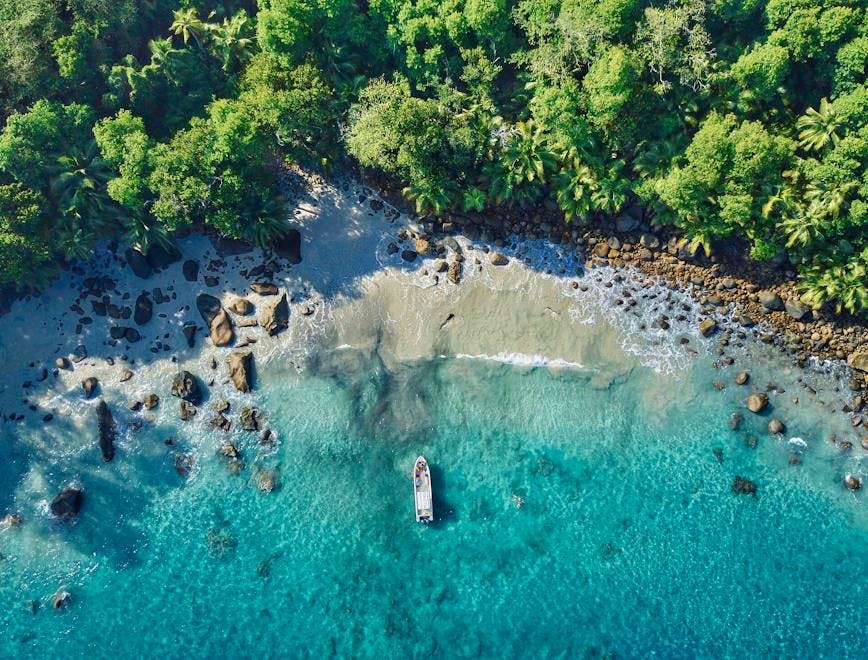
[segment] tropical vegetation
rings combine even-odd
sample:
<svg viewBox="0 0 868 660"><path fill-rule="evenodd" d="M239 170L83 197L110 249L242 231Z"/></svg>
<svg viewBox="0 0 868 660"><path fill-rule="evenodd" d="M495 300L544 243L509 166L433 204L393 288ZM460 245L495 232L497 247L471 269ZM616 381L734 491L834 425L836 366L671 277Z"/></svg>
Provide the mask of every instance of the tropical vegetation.
<svg viewBox="0 0 868 660"><path fill-rule="evenodd" d="M43 287L63 261L88 258L97 242L110 236L145 251L170 244L174 231L197 225L266 245L289 228L277 178L287 162L329 171L356 164L390 177L422 213L483 212L554 203L573 224L617 214L628 205L641 205L657 222L675 225L693 249L708 252L730 237L742 238L755 260L766 261L785 253L797 271L805 303L855 312L868 312L868 9L850 0L402 0L0 0L0 285Z"/></svg>

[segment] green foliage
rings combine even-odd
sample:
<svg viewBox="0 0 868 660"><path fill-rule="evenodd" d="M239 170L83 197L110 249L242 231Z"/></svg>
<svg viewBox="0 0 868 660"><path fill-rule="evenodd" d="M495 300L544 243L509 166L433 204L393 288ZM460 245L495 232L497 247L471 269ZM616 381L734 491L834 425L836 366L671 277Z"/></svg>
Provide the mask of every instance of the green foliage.
<svg viewBox="0 0 868 660"><path fill-rule="evenodd" d="M12 284L27 289L39 289L46 285L56 270L50 247L50 237L45 235L44 200L41 195L18 184L0 185L0 285Z"/></svg>
<svg viewBox="0 0 868 660"><path fill-rule="evenodd" d="M0 281L37 282L34 273L50 274L55 255L86 258L97 239L112 236L144 249L171 241L172 231L200 223L265 245L289 226L278 186L279 169L288 162L329 170L356 162L397 180L420 213L483 212L492 205L557 204L568 221L617 215L626 204L639 203L659 222L677 223L689 248L711 252L718 241L734 235L747 238L752 258L765 261L786 249L808 303L861 312L868 306L868 119L868 13L864 4L843 0L666 0L362 0L155 0L141 4L130 0L0 0Z"/></svg>

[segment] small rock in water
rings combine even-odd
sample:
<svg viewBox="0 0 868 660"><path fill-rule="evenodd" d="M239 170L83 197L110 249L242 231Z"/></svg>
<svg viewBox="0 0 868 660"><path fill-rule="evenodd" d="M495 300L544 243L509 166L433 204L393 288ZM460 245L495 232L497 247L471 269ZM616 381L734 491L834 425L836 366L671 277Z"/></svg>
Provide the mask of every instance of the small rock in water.
<svg viewBox="0 0 868 660"><path fill-rule="evenodd" d="M83 493L81 489L71 486L62 490L52 501L50 505L50 509L53 515L63 521L69 521L75 518L78 514L82 505L83 497Z"/></svg>
<svg viewBox="0 0 868 660"><path fill-rule="evenodd" d="M131 379L135 375L131 370L127 368L123 368L121 372L120 382L125 382Z"/></svg>
<svg viewBox="0 0 868 660"><path fill-rule="evenodd" d="M862 480L857 476L851 474L847 474L844 479L844 483L845 487L849 490L854 491L858 490L862 488Z"/></svg>
<svg viewBox="0 0 868 660"><path fill-rule="evenodd" d="M68 607L71 603L72 598L71 593L64 588L60 588L52 597L52 606L54 610L59 610Z"/></svg>
<svg viewBox="0 0 868 660"><path fill-rule="evenodd" d="M775 435L784 433L785 429L785 424L781 420L775 419L771 419L768 424L768 429L769 433Z"/></svg>
<svg viewBox="0 0 868 660"><path fill-rule="evenodd" d="M703 337L709 337L716 332L717 328L717 324L715 320L711 319L705 319L699 323L699 330Z"/></svg>
<svg viewBox="0 0 868 660"><path fill-rule="evenodd" d="M490 255L489 259L491 264L495 266L504 266L508 264L508 258L499 252L495 252Z"/></svg>
<svg viewBox="0 0 868 660"><path fill-rule="evenodd" d="M202 393L199 384L198 379L188 371L182 370L174 377L171 390L172 395L180 398L195 405L200 405L202 398Z"/></svg>
<svg viewBox="0 0 868 660"><path fill-rule="evenodd" d="M750 411L754 413L761 413L767 406L769 401L768 396L764 393L753 393L747 397L747 406Z"/></svg>
<svg viewBox="0 0 868 660"><path fill-rule="evenodd" d="M99 384L98 378L92 377L87 377L81 384L83 389L85 393L86 398L90 399L95 392Z"/></svg>
<svg viewBox="0 0 868 660"><path fill-rule="evenodd" d="M735 383L738 385L744 385L748 383L750 376L748 372L742 372L737 374L735 378Z"/></svg>
<svg viewBox="0 0 868 660"><path fill-rule="evenodd" d="M146 409L150 410L158 406L160 400L157 394L151 393L144 397L143 404Z"/></svg>
<svg viewBox="0 0 868 660"><path fill-rule="evenodd" d="M243 408L240 413L240 426L243 430L254 431L259 429L259 416L260 414L258 408L248 406Z"/></svg>

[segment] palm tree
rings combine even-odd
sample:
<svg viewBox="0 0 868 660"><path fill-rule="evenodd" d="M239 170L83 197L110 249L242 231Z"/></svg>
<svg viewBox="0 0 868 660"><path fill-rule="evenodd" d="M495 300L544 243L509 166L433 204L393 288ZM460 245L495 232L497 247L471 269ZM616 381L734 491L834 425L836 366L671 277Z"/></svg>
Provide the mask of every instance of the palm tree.
<svg viewBox="0 0 868 660"><path fill-rule="evenodd" d="M252 47L254 43L254 27L246 13L241 11L230 19L225 19L221 25L214 27L211 31L211 41L213 49L218 58L222 60L224 72L229 70L233 62L243 63L250 57Z"/></svg>
<svg viewBox="0 0 868 660"><path fill-rule="evenodd" d="M167 229L159 220L150 216L128 214L122 218L124 240L127 244L138 247L142 253L147 254L153 246L158 245L171 252L173 244Z"/></svg>
<svg viewBox="0 0 868 660"><path fill-rule="evenodd" d="M415 201L416 211L421 214L431 211L436 215L441 214L451 203L448 186L423 180L417 183L411 185L403 189L403 194L408 198Z"/></svg>
<svg viewBox="0 0 868 660"><path fill-rule="evenodd" d="M837 144L840 139L836 132L839 126L837 116L832 105L824 98L820 101L819 110L808 108L805 114L797 119L797 127L799 131L799 145L810 151L820 151L832 144Z"/></svg>
<svg viewBox="0 0 868 660"><path fill-rule="evenodd" d="M244 225L249 236L255 244L263 249L267 247L276 239L286 234L289 229L287 222L288 213L283 199L279 197L266 196L257 198L248 205L244 215Z"/></svg>
<svg viewBox="0 0 868 660"><path fill-rule="evenodd" d="M573 170L563 170L557 177L555 183L555 198L560 208L564 213L567 222L571 222L574 218L586 219L593 209L592 195L597 183L590 168L586 165L579 163Z"/></svg>
<svg viewBox="0 0 868 660"><path fill-rule="evenodd" d="M110 167L100 156L96 141L91 141L87 148L57 158L56 165L47 169L52 178L48 187L60 213L74 219L78 226L98 229L105 225L107 207L112 203L106 192L106 185L113 173Z"/></svg>
<svg viewBox="0 0 868 660"><path fill-rule="evenodd" d="M204 36L209 30L211 26L203 21L198 15L198 11L194 8L188 8L173 11L173 22L170 27L170 31L176 36L182 36L185 46L191 37L198 47L202 49L202 43L199 38ZM214 16L213 10L208 17L209 19Z"/></svg>

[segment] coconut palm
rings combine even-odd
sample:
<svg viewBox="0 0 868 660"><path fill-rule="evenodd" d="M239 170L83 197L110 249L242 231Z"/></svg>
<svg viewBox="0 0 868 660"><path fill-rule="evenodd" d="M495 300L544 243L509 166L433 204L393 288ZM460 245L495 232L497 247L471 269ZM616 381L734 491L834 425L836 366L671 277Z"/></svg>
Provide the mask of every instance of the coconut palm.
<svg viewBox="0 0 868 660"><path fill-rule="evenodd" d="M194 8L188 8L173 11L173 22L170 27L170 31L176 36L181 36L185 45L186 45L191 37L198 47L202 49L202 40L208 32L211 26L202 20L198 15L198 11ZM208 17L209 19L214 16L213 10Z"/></svg>
<svg viewBox="0 0 868 660"><path fill-rule="evenodd" d="M450 204L451 202L448 186L423 180L413 184L403 189L403 194L408 198L415 201L416 211L421 214L430 211L437 215L441 214Z"/></svg>
<svg viewBox="0 0 868 660"><path fill-rule="evenodd" d="M568 223L576 218L585 220L593 209L592 194L597 187L597 183L590 168L582 163L578 163L572 170L562 170L555 179L555 198Z"/></svg>
<svg viewBox="0 0 868 660"><path fill-rule="evenodd" d="M211 31L212 52L223 62L223 71L228 71L233 63L243 63L252 55L252 47L255 42L254 32L255 28L246 13L241 11L230 19L225 19L221 25L214 27Z"/></svg>
<svg viewBox="0 0 868 660"><path fill-rule="evenodd" d="M61 214L74 219L77 226L99 229L108 222L107 211L112 202L106 192L106 185L113 173L107 163L101 158L95 140L91 142L84 150L78 150L58 157L55 165L47 169L51 178L49 188L51 196Z"/></svg>
<svg viewBox="0 0 868 660"><path fill-rule="evenodd" d="M837 144L840 139L836 132L839 126L837 115L828 100L823 98L820 103L818 111L808 107L806 114L798 118L796 126L799 131L799 145L810 151L821 151L830 145Z"/></svg>

